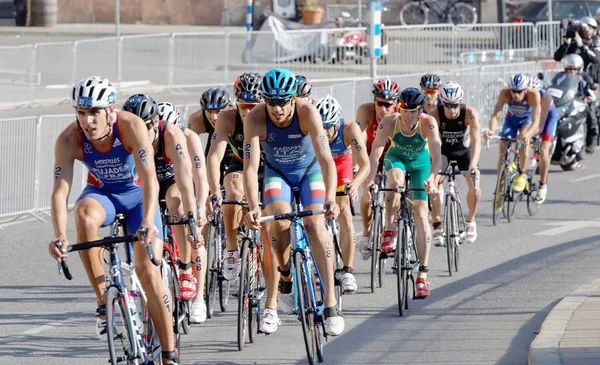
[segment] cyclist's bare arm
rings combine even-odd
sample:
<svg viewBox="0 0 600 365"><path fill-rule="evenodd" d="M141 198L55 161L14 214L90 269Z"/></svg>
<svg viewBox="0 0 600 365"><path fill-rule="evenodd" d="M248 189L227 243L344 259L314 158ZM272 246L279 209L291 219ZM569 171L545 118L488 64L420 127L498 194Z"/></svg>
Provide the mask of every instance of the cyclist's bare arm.
<svg viewBox="0 0 600 365"><path fill-rule="evenodd" d="M540 125L541 107L541 97L539 92L534 89L528 88L526 96L528 105L532 106L532 123L530 127L526 131L526 140L533 136L538 129Z"/></svg>
<svg viewBox="0 0 600 365"><path fill-rule="evenodd" d="M259 213L258 180L258 170L260 162L260 140L265 138L266 132L266 125L265 114L267 113L265 104L260 104L253 109L249 113L244 124L244 139L243 164L244 162L243 176L244 190L248 204L249 211Z"/></svg>
<svg viewBox="0 0 600 365"><path fill-rule="evenodd" d="M471 158L470 164L474 169L478 164L480 157L481 145L480 124L478 111L472 106L467 106L467 113L466 124L470 129Z"/></svg>
<svg viewBox="0 0 600 365"><path fill-rule="evenodd" d="M120 111L118 114L119 126L123 145L126 150L131 152L134 158L137 172L143 188L143 208L144 214L142 222L142 226L147 227L153 227L157 207L159 188L156 173L154 159L154 150L148 136L148 130L142 119L133 114L128 112Z"/></svg>
<svg viewBox="0 0 600 365"><path fill-rule="evenodd" d="M424 138L427 140L431 159L430 178L431 176L435 177L441 168L441 140L436 120L432 116L428 115L422 113L420 117L421 129Z"/></svg>
<svg viewBox="0 0 600 365"><path fill-rule="evenodd" d="M55 147L54 182L51 198L51 215L55 238L66 239L67 233L68 204L67 201L72 186L74 163L75 159L83 159L80 146L81 142L79 135L79 130L76 123L73 123L64 130L59 136L56 142Z"/></svg>
<svg viewBox="0 0 600 365"><path fill-rule="evenodd" d="M356 175L354 177L352 184L355 186L360 186L368 177L370 169L369 159L366 150L366 146L362 138L362 132L356 123L349 121L344 121L344 144L347 146L351 146L352 152L353 165L358 167Z"/></svg>
<svg viewBox="0 0 600 365"><path fill-rule="evenodd" d="M186 128L183 132L186 138L188 149L188 153L192 163L192 176L195 187L196 199L197 205L201 212L204 212L204 204L207 198L209 189L208 186L207 176L203 146L199 136L191 130ZM197 217L199 223L203 217Z"/></svg>
<svg viewBox="0 0 600 365"><path fill-rule="evenodd" d="M491 136L497 127L498 120L502 114L503 109L505 104L509 103L511 99L510 90L508 89L503 89L500 93L498 97L496 105L495 105L493 113L489 123L489 127L488 134L486 134L486 138L487 137Z"/></svg>
<svg viewBox="0 0 600 365"><path fill-rule="evenodd" d="M361 131L362 131L362 137L365 142L367 139L366 135L366 131L369 121L369 104L367 103L368 104L363 104L357 109L356 118L356 122L359 126Z"/></svg>
<svg viewBox="0 0 600 365"><path fill-rule="evenodd" d="M193 131L197 134L207 133L206 130L203 117L202 110L198 110L189 116L188 120L188 124L187 128L191 129Z"/></svg>
<svg viewBox="0 0 600 365"><path fill-rule="evenodd" d="M227 110L220 113L216 123L215 131L211 137L212 140L210 149L208 153L207 162L207 171L209 187L212 194L217 194L220 190L220 165L227 147L229 135L233 133L230 122L233 118L235 124L236 110Z"/></svg>
<svg viewBox="0 0 600 365"><path fill-rule="evenodd" d="M186 138L180 128L170 123L166 127L164 132L165 154L173 163L176 184L181 194L184 213L192 211L196 215L196 209L192 179L192 165L188 153L188 148Z"/></svg>
<svg viewBox="0 0 600 365"><path fill-rule="evenodd" d="M323 128L322 120L315 106L297 98L296 101L296 107L300 127L303 132L310 135L316 158L321 168L326 191L326 202L330 202L335 201L335 197L337 181L336 165L331 154L328 137Z"/></svg>
<svg viewBox="0 0 600 365"><path fill-rule="evenodd" d="M371 152L369 156L370 171L369 176L366 181L369 185L373 183L379 164L379 160L383 152L388 139L393 136L396 119L399 115L398 113L394 113L394 114L384 117L377 128L378 128L376 135L371 148Z"/></svg>

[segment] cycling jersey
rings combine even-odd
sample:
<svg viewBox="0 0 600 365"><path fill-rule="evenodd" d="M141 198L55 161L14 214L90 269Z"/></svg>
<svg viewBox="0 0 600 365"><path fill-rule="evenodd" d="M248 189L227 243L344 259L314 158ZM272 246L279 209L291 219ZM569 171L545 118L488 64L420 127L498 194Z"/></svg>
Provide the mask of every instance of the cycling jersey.
<svg viewBox="0 0 600 365"><path fill-rule="evenodd" d="M531 115L532 113L532 108L527 101L527 93L522 102L517 102L513 99L509 102L506 116L500 135L502 137L507 137L516 138L518 131L527 125L532 123Z"/></svg>
<svg viewBox="0 0 600 365"><path fill-rule="evenodd" d="M554 102L552 99L550 106L545 123L542 133L540 134L542 141L553 142L556 136L556 132L558 120L558 115L555 106ZM540 90L541 98L545 94L545 90Z"/></svg>
<svg viewBox="0 0 600 365"><path fill-rule="evenodd" d="M241 162L243 161L242 152L243 148L244 134L244 128L242 120L240 115L238 111L236 111L236 118L234 130L233 134L230 136L228 136L228 147L232 152L234 158Z"/></svg>
<svg viewBox="0 0 600 365"><path fill-rule="evenodd" d="M390 138L391 142L391 146L385 156L384 165L386 172L393 168L400 168L405 174L410 172L410 182L412 187L416 189L422 189L424 181L428 178L430 170L431 164L427 141L422 135L420 121L417 123L417 127L415 133L409 136L404 134L401 129L402 122L399 115L395 122L394 135ZM414 200L427 200L427 194L422 191L414 191L412 193Z"/></svg>
<svg viewBox="0 0 600 365"><path fill-rule="evenodd" d="M297 111L294 111L294 116L291 124L286 127L279 127L275 126L266 112L266 125L267 139L259 141L264 152L265 162L264 199L265 206L274 201L285 201L290 205L293 200L293 188L299 188L301 204L306 207L312 204L323 204L325 200L325 187L320 167L317 162L310 136L303 133L297 116Z"/></svg>
<svg viewBox="0 0 600 365"><path fill-rule="evenodd" d="M81 135L83 154L83 163L88 169L88 183L77 200L89 198L97 201L103 208L106 214L102 227L112 224L119 213L124 214L126 219L127 234L135 234L139 227L144 216L143 201L143 191L140 180L136 172L135 161L133 155L126 151L121 142L118 119L113 124L112 145L109 151L101 152L96 150L82 131ZM163 239L162 228L162 223L158 207L157 206L154 223L158 230L160 239Z"/></svg>
<svg viewBox="0 0 600 365"><path fill-rule="evenodd" d="M441 141L441 154L446 155L451 153L468 151L470 143L467 133L466 112L467 108L465 104L460 104L460 115L455 119L450 119L446 117L443 106L437 106L440 123L440 128L439 126Z"/></svg>
<svg viewBox="0 0 600 365"><path fill-rule="evenodd" d="M333 142L330 142L330 150L336 165L337 177L337 191L343 191L346 185L352 182L353 178L353 169L351 155L351 148L345 145L343 130L344 130L344 119L342 118L339 123L337 135Z"/></svg>
<svg viewBox="0 0 600 365"><path fill-rule="evenodd" d="M175 176L173 162L166 156L165 149L165 142L164 131L165 133L167 122L160 120L158 128L158 148L155 154L155 165L157 177L160 186L159 197L159 201L165 199L168 190L175 182Z"/></svg>

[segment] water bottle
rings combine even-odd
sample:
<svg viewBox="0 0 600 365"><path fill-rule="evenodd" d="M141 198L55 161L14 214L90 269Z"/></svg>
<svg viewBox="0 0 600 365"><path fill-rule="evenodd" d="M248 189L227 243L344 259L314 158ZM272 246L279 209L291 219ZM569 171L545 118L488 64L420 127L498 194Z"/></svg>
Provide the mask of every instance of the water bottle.
<svg viewBox="0 0 600 365"><path fill-rule="evenodd" d="M536 169L537 165L537 155L534 154L529 160L527 167L528 172L529 171L533 171Z"/></svg>

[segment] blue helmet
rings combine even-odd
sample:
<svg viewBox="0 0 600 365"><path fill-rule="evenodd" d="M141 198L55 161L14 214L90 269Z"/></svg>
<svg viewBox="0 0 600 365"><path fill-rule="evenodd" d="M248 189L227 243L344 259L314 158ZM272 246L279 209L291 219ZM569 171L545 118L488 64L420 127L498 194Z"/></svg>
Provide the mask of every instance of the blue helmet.
<svg viewBox="0 0 600 365"><path fill-rule="evenodd" d="M268 99L288 99L293 97L296 95L297 87L297 82L293 73L286 69L277 68L269 71L265 74L262 80L261 87L263 98Z"/></svg>
<svg viewBox="0 0 600 365"><path fill-rule="evenodd" d="M513 75L510 78L508 85L509 88L514 91L521 91L527 89L529 85L529 80L526 75L525 75L521 73L517 73Z"/></svg>

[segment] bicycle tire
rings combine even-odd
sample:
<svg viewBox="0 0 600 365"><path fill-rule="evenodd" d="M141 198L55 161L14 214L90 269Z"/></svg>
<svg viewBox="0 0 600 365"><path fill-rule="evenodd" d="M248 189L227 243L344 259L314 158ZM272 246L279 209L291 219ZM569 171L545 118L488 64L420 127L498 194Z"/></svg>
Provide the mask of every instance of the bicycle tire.
<svg viewBox="0 0 600 365"><path fill-rule="evenodd" d="M305 261L301 252L294 252L294 270L297 272L295 276L299 311L298 316L301 322L302 326L304 341L309 363L311 365L315 365L316 347L316 337L314 315L316 309L312 307L310 296L308 290L308 285L307 273L304 265L308 266L307 262Z"/></svg>
<svg viewBox="0 0 600 365"><path fill-rule="evenodd" d="M371 247L371 293L375 293L375 278L378 267L379 262L379 243L380 235L381 207L377 206L373 211L373 215L369 240Z"/></svg>
<svg viewBox="0 0 600 365"><path fill-rule="evenodd" d="M248 329L249 312L250 280L250 264L249 260L251 259L249 243L248 239L243 239L240 258L240 271L238 295L237 320L237 338L238 350L242 351L244 346Z"/></svg>
<svg viewBox="0 0 600 365"><path fill-rule="evenodd" d="M538 203L534 197L534 193L537 189L537 186L534 191L529 191L527 195L527 209L530 216L535 216L540 209L542 205Z"/></svg>
<svg viewBox="0 0 600 365"><path fill-rule="evenodd" d="M217 230L215 226L211 224L209 230L209 238L207 267L206 288L206 296L207 318L212 318L214 314L214 308L218 283L217 284L218 278L217 247L220 236L220 230Z"/></svg>
<svg viewBox="0 0 600 365"><path fill-rule="evenodd" d="M408 236L406 232L406 222L403 227L404 232L403 237L404 237L404 241L402 249L403 254L400 259L400 263L402 267L402 278L404 285L403 292L404 306L404 310L409 310L408 297L408 284L409 276L412 277L412 264L410 263L408 250L410 246L409 245L407 239ZM415 233L414 227L413 226L411 231L412 245L412 250L416 256L416 251L414 248L414 243L416 238ZM413 293L414 291L414 284L413 282ZM417 260L418 263L418 257ZM414 298L414 292L413 295Z"/></svg>
<svg viewBox="0 0 600 365"><path fill-rule="evenodd" d="M404 254L396 254L394 258L394 262L393 266L395 267L395 271L397 282L397 290L398 302L399 316L403 316L404 308L404 285L403 268L400 257ZM397 252L403 252L403 246L402 242L399 246L397 243ZM398 237L403 237L403 228L399 228L402 226L399 226Z"/></svg>
<svg viewBox="0 0 600 365"><path fill-rule="evenodd" d="M262 246L257 241L255 244L255 252L253 261L255 265L254 279L253 285L250 286L250 292L252 300L250 301L249 312L249 342L253 344L257 336L260 325L260 297L256 296L259 290L265 290L265 286L261 286L261 277L264 284L264 275L261 269L262 265L262 259L261 261L262 254L261 250Z"/></svg>
<svg viewBox="0 0 600 365"><path fill-rule="evenodd" d="M462 2L457 2L451 6L448 10L448 15L449 22L453 24L462 28L472 29L477 22L477 13L473 11L473 8L474 7Z"/></svg>
<svg viewBox="0 0 600 365"><path fill-rule="evenodd" d="M227 310L228 302L230 294L231 286L231 282L225 279L221 276L218 281L219 290L220 306L221 312L225 312ZM223 258L226 257L227 252L226 248L223 248L221 257ZM221 261L218 266L222 268L223 265Z"/></svg>
<svg viewBox="0 0 600 365"><path fill-rule="evenodd" d="M505 188L499 189L499 188L504 181L504 177L506 170L506 165L502 164L498 173L496 186L494 191L494 195L492 201L492 211L493 225L496 226L499 220L499 216L500 211L503 207L505 198L504 194ZM502 200L500 208L496 208L498 200ZM499 192L500 189L500 194Z"/></svg>
<svg viewBox="0 0 600 365"><path fill-rule="evenodd" d="M179 302L180 304L182 316L181 321L182 330L184 334L189 334L190 327L191 321L191 314L190 301L182 301L184 302Z"/></svg>
<svg viewBox="0 0 600 365"><path fill-rule="evenodd" d="M177 352L180 353L181 335L180 330L183 313L181 311L181 304L179 304L183 302L178 300L178 293L179 291L177 274L176 270L169 264L168 266L171 273L170 277L171 279L170 289L171 289L173 312L172 310L173 320L173 328L175 340L175 345Z"/></svg>
<svg viewBox="0 0 600 365"><path fill-rule="evenodd" d="M508 222L511 223L513 219L512 220L513 217L511 213L511 204L514 200L515 194L513 188L514 190L514 177L511 177L508 173L505 177L505 194L506 210L505 208L506 214L505 212L506 216Z"/></svg>
<svg viewBox="0 0 600 365"><path fill-rule="evenodd" d="M333 234L333 245L335 253L334 258L334 281L335 289L336 305L339 311L342 311L342 294L343 296L342 280L341 276L342 276L341 270L343 266L343 261L341 255L341 249L339 245L338 235Z"/></svg>
<svg viewBox="0 0 600 365"><path fill-rule="evenodd" d="M445 242L447 254L447 260L449 276L452 276L452 269L454 253L453 231L452 222L452 200L449 193L447 194L445 199L444 210L444 230Z"/></svg>
<svg viewBox="0 0 600 365"><path fill-rule="evenodd" d="M123 356L117 356L117 350L118 346L116 340L119 336L122 340L121 344L124 354L127 358L135 356L136 351L135 350L136 343L134 331L131 327L132 319L130 316L130 312L124 302L124 298L116 287L112 286L108 288L106 296L106 309L107 335L110 360L109 360L112 365L116 365L123 362L119 359ZM125 329L125 334L116 334L114 325L115 323L115 308L119 310ZM139 359L131 359L127 361L127 365L135 365L139 364ZM125 345L129 345L129 350L124 349Z"/></svg>
<svg viewBox="0 0 600 365"><path fill-rule="evenodd" d="M387 258L387 254L384 258L381 253L377 256L379 256L378 273L378 279L379 287L381 288L383 287L385 272L385 266Z"/></svg>
<svg viewBox="0 0 600 365"><path fill-rule="evenodd" d="M460 217L458 212L459 210L460 204L458 201L454 201L452 205L454 209L453 218L453 231L455 236L453 241L454 245L453 255L454 267L454 271L457 272L459 271L460 245L460 231L459 227L460 225L459 221Z"/></svg>
<svg viewBox="0 0 600 365"><path fill-rule="evenodd" d="M400 21L402 25L424 25L428 24L429 20L429 13L428 9L424 8L418 1L412 1L405 4L400 10L399 15ZM415 19L419 19L422 17L423 20L414 22L411 20ZM413 16L412 19L408 15L415 15L415 13L418 17Z"/></svg>

